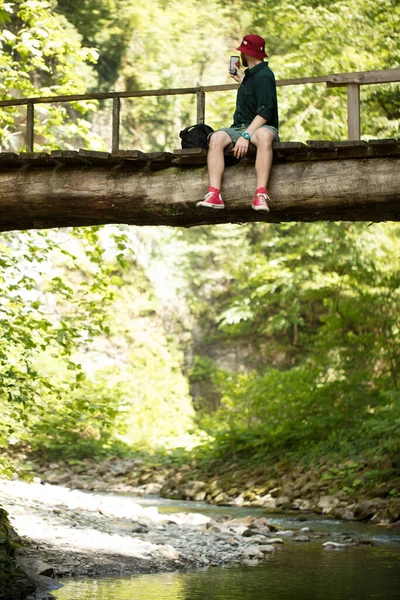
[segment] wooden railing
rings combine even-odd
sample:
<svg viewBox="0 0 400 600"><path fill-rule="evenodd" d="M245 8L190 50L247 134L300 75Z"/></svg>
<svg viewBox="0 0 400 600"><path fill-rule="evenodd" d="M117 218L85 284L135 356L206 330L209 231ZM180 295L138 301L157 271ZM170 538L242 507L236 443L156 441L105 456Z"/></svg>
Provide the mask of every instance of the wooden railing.
<svg viewBox="0 0 400 600"><path fill-rule="evenodd" d="M7 107L27 105L26 134L26 152L34 152L34 104L57 103L62 103L74 101L113 99L112 122L112 152L119 151L120 133L120 120L121 98L151 97L190 94L195 94L197 99L197 123L203 123L205 119L205 101L206 93L210 92L234 90L238 88L237 84L202 86L191 88L117 92L63 96L28 98L0 101L0 107ZM360 140L360 85L400 82L400 69L391 69L362 72L358 72L311 77L277 80L277 86L283 86L322 83L326 83L327 87L347 87L347 108L348 140Z"/></svg>

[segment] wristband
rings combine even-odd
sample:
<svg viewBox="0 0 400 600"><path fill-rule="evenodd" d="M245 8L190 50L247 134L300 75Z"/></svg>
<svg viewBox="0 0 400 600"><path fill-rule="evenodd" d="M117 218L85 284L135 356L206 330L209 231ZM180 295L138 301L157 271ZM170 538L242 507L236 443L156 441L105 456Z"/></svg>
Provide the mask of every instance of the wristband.
<svg viewBox="0 0 400 600"><path fill-rule="evenodd" d="M250 142L251 140L251 136L247 131L240 133L241 137L243 137L248 141Z"/></svg>

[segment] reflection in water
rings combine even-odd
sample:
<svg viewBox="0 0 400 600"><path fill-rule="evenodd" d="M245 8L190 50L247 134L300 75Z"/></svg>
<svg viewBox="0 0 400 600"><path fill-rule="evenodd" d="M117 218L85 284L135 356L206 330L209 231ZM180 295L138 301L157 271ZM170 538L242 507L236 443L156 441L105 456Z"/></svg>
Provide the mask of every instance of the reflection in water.
<svg viewBox="0 0 400 600"><path fill-rule="evenodd" d="M400 600L400 551L394 548L370 547L363 546L339 551L329 551L316 544L289 545L270 557L261 565L254 567L240 565L227 568L214 568L188 573L179 572L155 575L141 575L123 579L83 580L67 580L63 588L53 593L58 600L332 600Z"/></svg>
<svg viewBox="0 0 400 600"><path fill-rule="evenodd" d="M185 596L182 590L183 584L177 573L166 573L158 575L150 575L133 577L125 579L79 580L70 580L63 588L51 593L58 599L67 600L171 600L169 599L184 600Z"/></svg>

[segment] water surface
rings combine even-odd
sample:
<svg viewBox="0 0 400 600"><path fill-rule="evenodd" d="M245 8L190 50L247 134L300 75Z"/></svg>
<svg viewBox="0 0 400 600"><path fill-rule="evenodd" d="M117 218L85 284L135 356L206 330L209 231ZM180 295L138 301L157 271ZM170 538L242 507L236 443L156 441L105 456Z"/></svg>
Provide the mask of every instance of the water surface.
<svg viewBox="0 0 400 600"><path fill-rule="evenodd" d="M297 545L293 543L278 551L259 566L238 565L227 568L214 568L193 572L178 572L155 575L141 575L128 578L92 580L84 579L70 579L64 581L64 587L53 593L58 600L364 600L368 599L383 600L400 600L400 551L394 548L362 546L338 551L322 549L321 544L314 543Z"/></svg>
<svg viewBox="0 0 400 600"><path fill-rule="evenodd" d="M154 498L135 498L140 504L157 506L160 512L199 512L215 518L224 514L239 517L251 514L267 516L268 521L287 529L296 529L307 526L313 530L328 533L328 537L307 543L288 541L260 564L249 565L234 565L227 567L213 567L192 572L177 572L152 575L135 575L127 578L79 579L70 578L63 580L64 587L51 593L59 600L368 600L400 600L400 531L362 523L336 521L313 515L299 517L295 515L268 515L261 509L218 507L199 502L187 502ZM335 539L335 535L347 533L374 541L374 546L361 545L338 550L327 550L321 545L328 539Z"/></svg>

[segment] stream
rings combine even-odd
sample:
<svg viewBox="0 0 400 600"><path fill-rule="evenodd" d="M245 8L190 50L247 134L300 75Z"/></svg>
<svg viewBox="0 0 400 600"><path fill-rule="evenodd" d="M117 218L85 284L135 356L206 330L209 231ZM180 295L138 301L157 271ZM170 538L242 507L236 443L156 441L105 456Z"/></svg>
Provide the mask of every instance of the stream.
<svg viewBox="0 0 400 600"><path fill-rule="evenodd" d="M178 571L156 574L143 574L126 577L88 578L67 578L62 580L63 587L51 593L59 600L282 600L400 600L400 530L360 523L335 521L316 516L302 515L269 515L258 509L223 507L211 506L201 502L187 502L154 498L135 499L143 506L156 506L160 513L193 512L200 513L217 520L223 515L228 514L235 518L242 518L247 515L266 516L268 521L284 529L299 529L307 527L312 531L324 532L330 536L350 534L373 545L364 544L337 549L325 549L319 539L299 544L289 540L275 553L266 557L262 562L251 560L246 564L210 567L193 571Z"/></svg>

